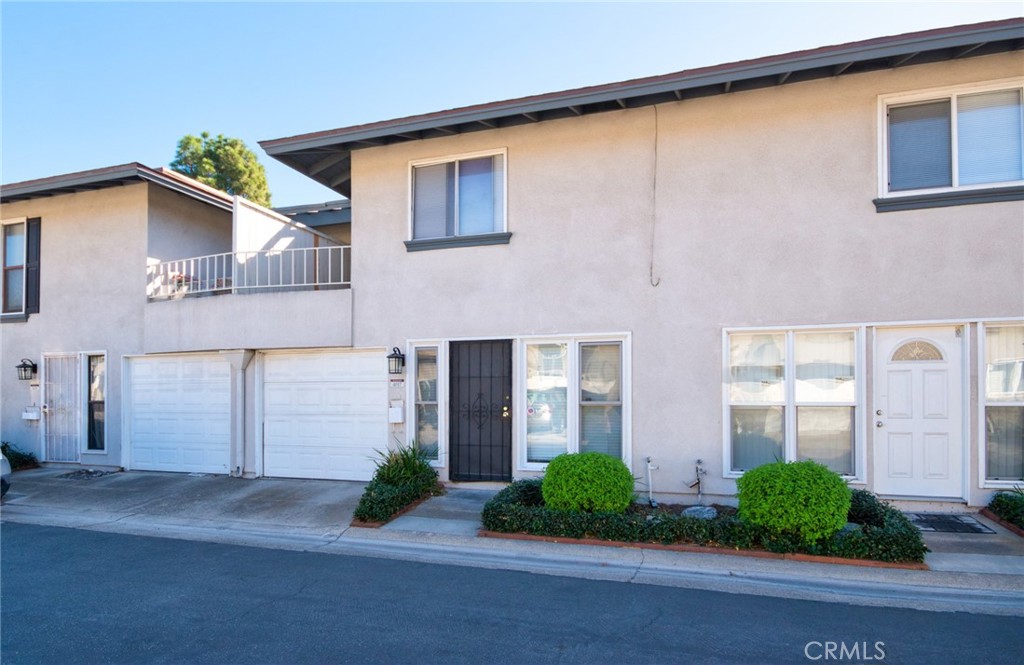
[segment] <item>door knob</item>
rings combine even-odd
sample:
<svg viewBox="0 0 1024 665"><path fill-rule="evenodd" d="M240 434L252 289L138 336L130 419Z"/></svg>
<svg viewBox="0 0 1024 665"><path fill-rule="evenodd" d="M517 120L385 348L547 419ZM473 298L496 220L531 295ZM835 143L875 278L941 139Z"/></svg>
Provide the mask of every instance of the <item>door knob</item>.
<svg viewBox="0 0 1024 665"><path fill-rule="evenodd" d="M881 416L883 415L883 411L880 409L876 410L876 416Z"/></svg>
<svg viewBox="0 0 1024 665"><path fill-rule="evenodd" d="M502 408L502 412L501 417L506 418L510 417L510 413L509 408L508 406L503 406Z"/></svg>
<svg viewBox="0 0 1024 665"><path fill-rule="evenodd" d="M884 426L883 422L879 420L879 421L876 422L876 428L881 428Z"/></svg>

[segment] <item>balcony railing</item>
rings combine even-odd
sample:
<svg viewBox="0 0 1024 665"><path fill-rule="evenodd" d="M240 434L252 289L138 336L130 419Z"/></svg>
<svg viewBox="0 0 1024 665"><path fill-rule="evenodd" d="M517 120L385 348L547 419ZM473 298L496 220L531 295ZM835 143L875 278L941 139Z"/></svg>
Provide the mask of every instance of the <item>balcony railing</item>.
<svg viewBox="0 0 1024 665"><path fill-rule="evenodd" d="M350 246L329 246L310 248L231 252L164 262L147 266L147 294L150 299L172 298L194 295L216 295L234 293L331 289L346 288L350 285Z"/></svg>

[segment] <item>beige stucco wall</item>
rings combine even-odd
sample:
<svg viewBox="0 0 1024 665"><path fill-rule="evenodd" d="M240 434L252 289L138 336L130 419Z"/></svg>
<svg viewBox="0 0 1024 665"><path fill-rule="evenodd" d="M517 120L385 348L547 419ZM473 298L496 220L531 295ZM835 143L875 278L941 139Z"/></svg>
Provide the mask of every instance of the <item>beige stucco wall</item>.
<svg viewBox="0 0 1024 665"><path fill-rule="evenodd" d="M150 218L147 243L149 263L153 263L204 256L232 251L232 213L163 188L154 186L150 191Z"/></svg>
<svg viewBox="0 0 1024 665"><path fill-rule="evenodd" d="M524 126L361 150L353 153L353 222L354 346L390 346L416 339L508 337L549 334L632 332L633 472L640 477L648 454L660 465L654 488L682 492L697 457L707 462L709 491L727 496L735 489L722 470L722 331L725 327L860 323L1024 316L1024 203L1001 203L876 214L878 95L1019 76L1024 68L1024 55L1006 54L864 74ZM506 148L510 244L408 253L409 161ZM971 485L977 484L976 448L971 448Z"/></svg>
<svg viewBox="0 0 1024 665"><path fill-rule="evenodd" d="M121 411L121 355L140 352L142 345L142 311L145 306L146 231L148 184L139 184L2 205L2 218L41 217L40 268L40 311L25 322L3 323L1 363L0 382L1 439L41 456L40 423L21 420L23 407L41 403L40 390L23 381L18 381L13 368L23 358L31 358L41 367L43 353L106 352L107 359L106 410L106 449L104 453L82 452L83 464L120 465Z"/></svg>
<svg viewBox="0 0 1024 665"><path fill-rule="evenodd" d="M151 302L144 310L145 353L161 353L231 349L264 349L330 347L349 346L351 342L352 298L350 289L326 289L317 291L256 292L244 294L211 296Z"/></svg>

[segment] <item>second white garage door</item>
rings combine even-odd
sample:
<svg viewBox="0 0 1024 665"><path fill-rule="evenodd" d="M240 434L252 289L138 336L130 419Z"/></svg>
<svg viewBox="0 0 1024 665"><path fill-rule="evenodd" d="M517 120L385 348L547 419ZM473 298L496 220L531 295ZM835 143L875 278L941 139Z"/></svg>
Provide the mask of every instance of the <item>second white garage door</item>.
<svg viewBox="0 0 1024 665"><path fill-rule="evenodd" d="M387 362L383 351L322 351L297 353L272 353L265 356L263 369L264 475L275 477L350 480L371 480L375 467L375 450L387 449Z"/></svg>
<svg viewBox="0 0 1024 665"><path fill-rule="evenodd" d="M230 364L217 354L193 354L195 355L133 357L128 360L130 390L128 394L130 419L128 425L131 450L131 468L142 470L211 473L229 473L230 427Z"/></svg>

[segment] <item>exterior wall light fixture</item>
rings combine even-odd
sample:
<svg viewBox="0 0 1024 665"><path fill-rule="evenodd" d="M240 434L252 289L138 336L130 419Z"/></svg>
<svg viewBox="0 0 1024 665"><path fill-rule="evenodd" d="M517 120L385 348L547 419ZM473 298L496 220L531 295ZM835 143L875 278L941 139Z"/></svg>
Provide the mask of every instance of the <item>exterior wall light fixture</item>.
<svg viewBox="0 0 1024 665"><path fill-rule="evenodd" d="M403 374L405 363L405 356L401 352L398 347L393 347L392 353L387 356L388 362L388 368L389 374Z"/></svg>
<svg viewBox="0 0 1024 665"><path fill-rule="evenodd" d="M37 365L28 359L22 359L20 364L16 366L19 380L31 380L37 371Z"/></svg>

